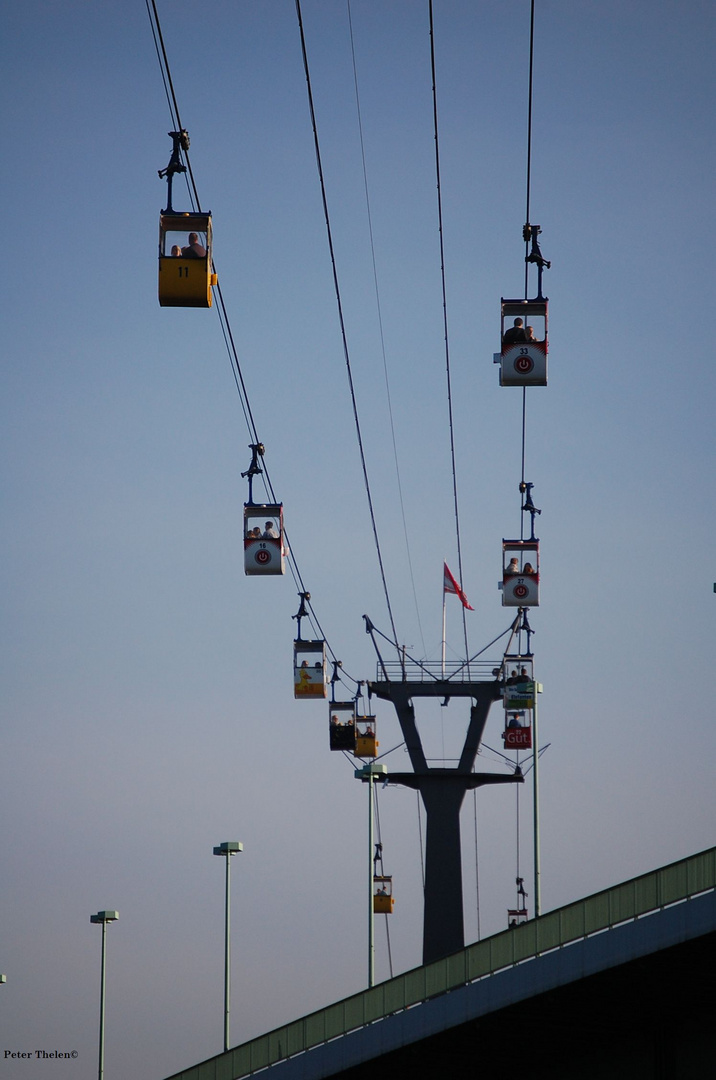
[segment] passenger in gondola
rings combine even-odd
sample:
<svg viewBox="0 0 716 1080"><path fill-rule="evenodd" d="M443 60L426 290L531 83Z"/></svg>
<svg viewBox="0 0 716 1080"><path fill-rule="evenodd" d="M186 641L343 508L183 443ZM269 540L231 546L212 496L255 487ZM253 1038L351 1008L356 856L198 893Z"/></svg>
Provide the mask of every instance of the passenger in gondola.
<svg viewBox="0 0 716 1080"><path fill-rule="evenodd" d="M522 667L519 675L514 682L521 683L527 683L531 681L529 676L525 667Z"/></svg>
<svg viewBox="0 0 716 1080"><path fill-rule="evenodd" d="M278 539L278 534L275 529L272 521L265 521L265 529L263 533L263 539Z"/></svg>
<svg viewBox="0 0 716 1080"><path fill-rule="evenodd" d="M506 568L505 571L506 574L515 574L515 575L520 573L519 566L519 562L517 557L512 557L509 564Z"/></svg>
<svg viewBox="0 0 716 1080"><path fill-rule="evenodd" d="M535 336L533 327L528 325L525 329L525 342L534 342L537 340Z"/></svg>
<svg viewBox="0 0 716 1080"><path fill-rule="evenodd" d="M527 562L524 566L523 571L524 574L535 574L535 571L531 563Z"/></svg>
<svg viewBox="0 0 716 1080"><path fill-rule="evenodd" d="M507 725L508 729L512 729L519 728L522 726L519 720L519 714L512 714Z"/></svg>
<svg viewBox="0 0 716 1080"><path fill-rule="evenodd" d="M171 257L182 257L182 248L178 245L173 245L171 249Z"/></svg>
<svg viewBox="0 0 716 1080"><path fill-rule="evenodd" d="M182 249L182 254L184 257L195 258L205 258L207 253L205 248L198 243L198 234L193 232L188 235L188 245Z"/></svg>
<svg viewBox="0 0 716 1080"><path fill-rule="evenodd" d="M504 344L512 344L526 341L526 337L523 319L518 317L514 319L513 327L507 330L504 335L503 340Z"/></svg>

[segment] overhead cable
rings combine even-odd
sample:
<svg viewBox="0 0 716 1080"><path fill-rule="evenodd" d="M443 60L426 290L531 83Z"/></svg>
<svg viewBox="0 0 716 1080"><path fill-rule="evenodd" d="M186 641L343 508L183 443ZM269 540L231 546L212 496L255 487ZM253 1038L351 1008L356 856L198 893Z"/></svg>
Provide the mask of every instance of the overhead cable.
<svg viewBox="0 0 716 1080"><path fill-rule="evenodd" d="M451 458L455 523L459 577L460 582L464 582L460 529L452 400L446 283L445 266L439 142L433 15L433 2L429 0L430 48L432 84L433 115L438 214L444 338ZM469 663L469 652L466 615L466 608L462 606L462 615L465 650L465 656Z"/></svg>
<svg viewBox="0 0 716 1080"><path fill-rule="evenodd" d="M397 483L409 573L419 631L424 653L426 651L415 582L406 518L398 456L387 363L376 260L371 208L369 193L357 71L350 0L347 0L347 5L358 127L360 143L367 218L371 253L377 316L389 418Z"/></svg>
<svg viewBox="0 0 716 1080"><path fill-rule="evenodd" d="M335 292L345 361L362 469L373 533L385 599L394 638L397 642L397 636L378 533L365 456L354 386L340 289L324 178L310 73L301 9L300 0L295 0L297 17L299 29L316 158Z"/></svg>
<svg viewBox="0 0 716 1080"><path fill-rule="evenodd" d="M253 443L261 442L251 406L247 389L220 283L214 286L218 298L217 311L232 370L234 380L249 434ZM177 130L182 130L181 118L156 4L156 0L145 0L156 51L172 121ZM296 558L290 545L289 531L285 530L288 551L287 558L290 572L299 592L307 592ZM200 210L201 206L188 152L184 150L187 169L187 186L192 206ZM309 602L311 621L323 640L331 657L336 660L336 655L326 637L313 607ZM270 500L274 503L278 502L265 461L261 477ZM359 681L344 671L346 678L357 685ZM212 261L212 271L216 273L216 268Z"/></svg>

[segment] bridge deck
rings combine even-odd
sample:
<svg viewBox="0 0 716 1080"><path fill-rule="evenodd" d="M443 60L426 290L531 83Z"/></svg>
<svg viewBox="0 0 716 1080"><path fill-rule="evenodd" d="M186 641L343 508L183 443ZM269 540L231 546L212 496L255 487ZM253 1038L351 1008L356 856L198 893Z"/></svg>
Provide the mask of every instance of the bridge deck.
<svg viewBox="0 0 716 1080"><path fill-rule="evenodd" d="M238 1080L268 1067L278 1068L281 1080L332 1076L418 1039L425 1039L481 1014L504 1008L514 1002L640 956L709 934L713 940L716 929L716 847L630 880L474 944L446 958L408 972L299 1019L179 1073L167 1080Z"/></svg>

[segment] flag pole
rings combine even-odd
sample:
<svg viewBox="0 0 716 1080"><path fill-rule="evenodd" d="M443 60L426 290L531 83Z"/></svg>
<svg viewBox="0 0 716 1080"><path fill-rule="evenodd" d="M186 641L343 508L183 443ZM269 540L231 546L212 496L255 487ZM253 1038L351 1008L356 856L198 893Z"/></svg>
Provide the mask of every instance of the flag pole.
<svg viewBox="0 0 716 1080"><path fill-rule="evenodd" d="M443 595L442 618L442 640L441 663L441 673L443 680L445 677L446 638L446 591L443 582Z"/></svg>

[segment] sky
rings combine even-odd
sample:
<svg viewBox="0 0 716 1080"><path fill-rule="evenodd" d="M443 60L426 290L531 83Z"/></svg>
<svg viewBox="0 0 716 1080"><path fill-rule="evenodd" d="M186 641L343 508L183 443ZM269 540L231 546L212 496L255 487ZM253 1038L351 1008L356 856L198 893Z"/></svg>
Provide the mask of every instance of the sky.
<svg viewBox="0 0 716 1080"><path fill-rule="evenodd" d="M0 1050L78 1052L71 1061L2 1060L8 1080L87 1080L96 1072L101 934L89 915L112 908L121 916L108 930L106 1076L158 1080L223 1049L223 861L211 856L219 842L240 839L245 850L232 861L232 1045L366 987L367 797L348 760L328 750L327 704L293 700L292 649L298 600L293 577L245 577L241 541L250 439L216 311L159 308L155 248L172 125L144 1L30 0L0 10L6 256L2 266L2 781ZM525 469L540 513L541 605L530 612L539 696L542 907L546 911L714 844L713 703L697 689L711 678L715 611L714 360L702 340L714 297L714 5L706 0L537 0L530 217L540 225L550 309L549 387L527 391ZM391 636L360 463L318 179L295 5L287 0L159 0L158 9L201 205L213 213L215 261L254 417L302 577L329 645L352 680L375 679L375 655L362 616ZM427 2L350 0L354 61L345 0L302 0L302 12L351 367L375 514L398 641L416 658L440 659L443 560L457 573L441 285ZM506 631L513 613L500 605L501 541L520 530L521 391L498 386L500 296L520 296L524 281L529 0L434 0L434 34L449 347L464 589L472 654ZM532 895L531 777L519 795L505 785L467 797L462 817L466 941L504 929L518 865ZM414 792L389 786L378 795L384 865L397 897L389 935L395 975L422 962L421 820ZM420 705L417 719L433 764L458 754L468 715L456 699L445 709ZM408 767L392 707L373 703L387 770ZM447 658L464 654L459 602L447 598ZM385 923L377 924L376 978L390 977ZM500 747L500 708L489 716L485 744ZM505 771L498 757L483 748L480 769Z"/></svg>

